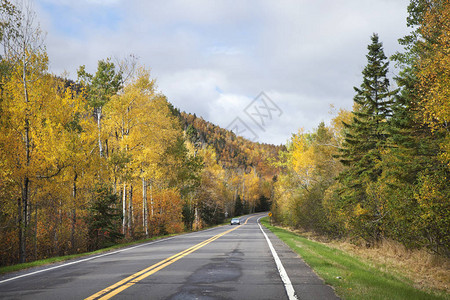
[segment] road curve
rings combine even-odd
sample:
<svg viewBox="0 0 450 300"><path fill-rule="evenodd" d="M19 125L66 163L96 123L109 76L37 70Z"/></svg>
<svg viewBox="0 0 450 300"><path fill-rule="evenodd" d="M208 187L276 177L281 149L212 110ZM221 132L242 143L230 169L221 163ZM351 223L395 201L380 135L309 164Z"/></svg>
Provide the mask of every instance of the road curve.
<svg viewBox="0 0 450 300"><path fill-rule="evenodd" d="M76 260L66 263L28 270L3 276L0 280L0 299L187 299L337 299L331 287L325 285L307 265L281 241L268 230L260 227L257 221L264 213L241 217L241 226L226 225L203 231L187 234L147 243L100 255ZM285 273L280 273L280 263ZM273 256L278 256L279 262Z"/></svg>

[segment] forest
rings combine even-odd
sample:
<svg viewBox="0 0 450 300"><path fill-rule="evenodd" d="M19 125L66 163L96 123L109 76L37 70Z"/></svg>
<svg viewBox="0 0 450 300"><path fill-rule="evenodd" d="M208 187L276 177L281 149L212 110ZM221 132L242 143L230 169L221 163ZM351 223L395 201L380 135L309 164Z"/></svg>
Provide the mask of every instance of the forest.
<svg viewBox="0 0 450 300"><path fill-rule="evenodd" d="M333 238L349 238L356 243L371 247L385 239L397 241L409 248L421 248L446 257L450 256L450 135L450 0L412 0L408 8L409 16L406 22L411 29L411 34L398 40L405 50L387 59L380 38L376 33L371 37L367 52L367 63L362 72L361 85L355 88L353 111L340 110L329 126L322 123L312 132L300 131L293 135L287 146L287 150L280 153L279 165L282 169L274 186L273 212L276 219L283 224L311 231ZM389 66L392 61L400 70L393 83L388 79Z"/></svg>
<svg viewBox="0 0 450 300"><path fill-rule="evenodd" d="M389 58L385 56L380 37L376 33L368 38L367 64L362 72L360 87L356 87L352 112L340 109L330 124L320 123L312 133L300 130L283 146L251 142L188 112L180 112L156 87L156 80L133 56L117 61L107 58L100 60L94 73L89 73L84 65L78 68L76 80L50 74L43 35L30 9L1 0L0 41L3 47L0 68L0 267L55 256L87 252L120 243L162 235L200 229L223 222L227 218L260 211L272 211L274 220L283 225L304 229L331 238L348 238L369 247L385 239L395 240L410 248L423 248L440 255L450 256L450 184L450 138L449 133L450 107L450 0L412 0L408 8L411 34L398 40L405 50ZM390 62L402 71L392 81L388 77Z"/></svg>
<svg viewBox="0 0 450 300"><path fill-rule="evenodd" d="M7 1L2 1L1 39L4 50L1 60L0 139L0 266L50 257L90 251L119 243L189 230L195 230L223 222L225 218L252 212L269 210L273 179L278 167L270 165L269 159L275 160L282 147L250 142L191 114L181 112L170 104L164 95L156 90L156 84L148 69L141 67L133 56L114 63L110 58L99 61L95 73L89 73L83 65L78 68L76 81L54 75L48 71L49 62L39 26L33 22L34 12L21 9Z"/></svg>

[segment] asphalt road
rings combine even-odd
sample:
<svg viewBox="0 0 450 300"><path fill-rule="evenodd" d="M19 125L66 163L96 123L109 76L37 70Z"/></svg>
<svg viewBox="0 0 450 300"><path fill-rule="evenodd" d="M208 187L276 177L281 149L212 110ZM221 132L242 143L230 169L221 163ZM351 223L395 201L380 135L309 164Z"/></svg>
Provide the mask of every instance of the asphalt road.
<svg viewBox="0 0 450 300"><path fill-rule="evenodd" d="M186 234L127 248L117 251L63 263L6 275L0 278L0 299L174 299L337 299L331 287L324 284L306 264L272 233L257 223L261 214L242 217L240 226L227 225L199 232ZM274 247L272 251L262 229ZM279 257L278 266L274 255Z"/></svg>

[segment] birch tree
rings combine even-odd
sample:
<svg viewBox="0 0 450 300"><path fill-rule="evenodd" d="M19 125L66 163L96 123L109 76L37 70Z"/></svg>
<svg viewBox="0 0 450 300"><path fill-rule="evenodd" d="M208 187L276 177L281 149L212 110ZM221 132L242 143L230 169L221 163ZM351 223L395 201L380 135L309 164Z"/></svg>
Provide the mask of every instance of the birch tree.
<svg viewBox="0 0 450 300"><path fill-rule="evenodd" d="M159 180L166 171L162 170L160 163L168 147L175 143L180 132L169 110L165 97L155 91L155 81L151 78L148 70L141 68L136 73L135 77L131 79L120 94L115 95L105 107L106 126L111 138L111 157L118 155L126 159L123 165L121 179L123 190L122 195L123 215L128 216L123 225L124 232L131 229L133 198L129 197L133 182L138 177L142 183L143 211L142 217L144 230L148 235L148 218L147 189L153 190L153 182ZM152 202L150 212L153 210Z"/></svg>
<svg viewBox="0 0 450 300"><path fill-rule="evenodd" d="M34 92L38 82L42 77L47 65L47 58L43 50L43 35L39 27L35 21L35 15L29 2L14 8L6 1L2 3L2 8L10 9L10 21L7 26L7 30L2 30L2 40L5 58L12 67L10 80L7 92L17 106L16 108L11 107L16 115L20 116L16 125L16 132L19 133L22 141L21 149L24 155L20 163L23 164L23 173L21 177L21 196L18 205L21 212L19 218L19 261L24 262L26 258L26 233L28 226L29 188L32 177L31 167L34 144L33 142L32 131L33 126L38 125L33 123L35 115L33 112L39 99L33 98L37 96Z"/></svg>
<svg viewBox="0 0 450 300"><path fill-rule="evenodd" d="M116 70L116 66L108 59L99 61L96 73L94 74L87 73L84 65L80 67L77 73L78 75L78 80L85 88L86 94L89 104L93 109L94 116L97 122L98 142L99 153L100 157L104 157L105 153L102 129L103 107L108 103L112 96L116 94L122 88L122 75L121 71Z"/></svg>

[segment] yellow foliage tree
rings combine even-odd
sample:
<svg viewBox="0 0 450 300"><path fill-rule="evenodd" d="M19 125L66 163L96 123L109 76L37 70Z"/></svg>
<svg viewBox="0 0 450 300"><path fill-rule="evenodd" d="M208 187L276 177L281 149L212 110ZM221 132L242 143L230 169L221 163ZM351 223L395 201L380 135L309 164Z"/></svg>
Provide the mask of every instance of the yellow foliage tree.
<svg viewBox="0 0 450 300"><path fill-rule="evenodd" d="M304 134L301 129L298 134L294 134L291 140L291 161L292 167L296 174L300 183L303 187L307 189L309 185L311 185L313 178L313 174L315 169L314 158L314 154L313 150L311 146L311 141L308 141L308 135Z"/></svg>
<svg viewBox="0 0 450 300"><path fill-rule="evenodd" d="M450 164L450 138L448 133L450 118L450 17L450 0L445 0L430 6L424 16L420 32L424 38L422 45L425 51L420 60L418 66L419 71L417 76L421 102L421 111L424 122L430 126L435 131L445 134L445 139L442 145L444 151L443 157Z"/></svg>
<svg viewBox="0 0 450 300"><path fill-rule="evenodd" d="M0 139L2 157L5 169L0 176L5 176L5 182L15 191L13 199L21 199L18 203L21 212L19 216L18 240L19 248L19 261L26 261L28 254L28 241L31 233L30 222L34 221L34 240L36 244L38 223L43 221L41 217L49 212L44 210L51 206L50 202L55 200L58 208L57 215L62 216L63 212L74 200L70 197L71 189L67 187L64 177L69 167L81 166L80 162L86 159L73 156L73 149L76 136L81 134L81 118L85 113L83 101L78 97L58 79L47 73L47 57L45 53L35 52L27 53L28 63L25 71L27 76L23 76L24 69L20 60L15 61L10 76L3 86L4 95L1 105L2 114L1 125L3 134ZM78 141L78 147L82 144L89 145L85 141ZM12 203L7 207L12 207Z"/></svg>
<svg viewBox="0 0 450 300"><path fill-rule="evenodd" d="M165 171L158 167L167 148L174 143L180 134L180 130L173 116L171 116L167 101L164 96L155 91L155 81L151 79L149 71L141 67L134 76L124 88L122 92L112 97L110 101L104 106L105 120L105 128L110 135L108 146L109 158L113 168L114 186L119 179L122 184L123 232L126 233L133 225L133 200L131 192L133 182L140 179L143 189L143 204L142 222L145 233L148 234L147 187L153 188L153 182L161 179ZM154 209L152 199L150 210L153 216Z"/></svg>

